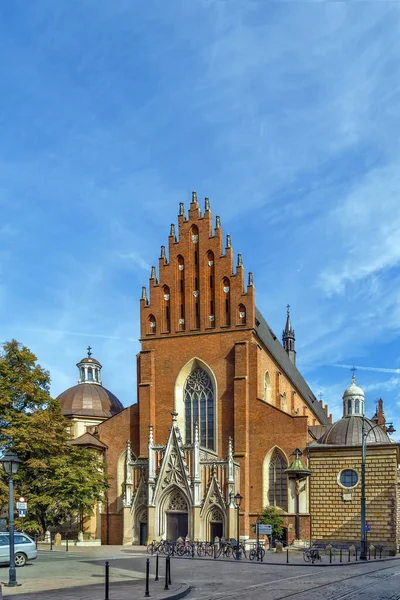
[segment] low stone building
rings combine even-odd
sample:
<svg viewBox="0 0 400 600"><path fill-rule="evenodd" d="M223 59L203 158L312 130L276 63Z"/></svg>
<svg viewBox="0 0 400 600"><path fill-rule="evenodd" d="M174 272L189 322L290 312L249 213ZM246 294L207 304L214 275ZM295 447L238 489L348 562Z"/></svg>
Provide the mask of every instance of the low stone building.
<svg viewBox="0 0 400 600"><path fill-rule="evenodd" d="M395 553L399 537L397 521L398 489L399 444L392 442L388 435L383 412L382 401L380 401L377 413L371 421L364 416L364 391L356 385L354 375L352 383L343 395L343 418L332 425L327 427L321 437L310 445L308 449L310 468L312 472L310 488L310 502L312 518L312 542L340 544L359 544L361 535L361 519L360 515L361 497L362 445L363 426L366 443L365 482L367 537L367 544L380 545L391 552ZM321 434L321 427L310 430Z"/></svg>

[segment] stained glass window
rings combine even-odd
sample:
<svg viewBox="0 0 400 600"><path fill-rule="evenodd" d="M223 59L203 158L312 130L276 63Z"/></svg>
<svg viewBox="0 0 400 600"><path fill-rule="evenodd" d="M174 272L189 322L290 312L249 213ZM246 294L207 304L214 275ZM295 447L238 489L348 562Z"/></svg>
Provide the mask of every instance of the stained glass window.
<svg viewBox="0 0 400 600"><path fill-rule="evenodd" d="M192 443L194 436L194 426L197 421L199 429L200 444L204 447L215 450L214 431L214 392L212 383L209 375L202 368L197 368L191 372L187 379L184 388L185 419L186 439L186 443Z"/></svg>
<svg viewBox="0 0 400 600"><path fill-rule="evenodd" d="M288 502L287 477L285 470L288 467L285 459L280 452L276 451L275 452L271 459L269 467L269 480L268 501L270 505L276 506L286 511Z"/></svg>

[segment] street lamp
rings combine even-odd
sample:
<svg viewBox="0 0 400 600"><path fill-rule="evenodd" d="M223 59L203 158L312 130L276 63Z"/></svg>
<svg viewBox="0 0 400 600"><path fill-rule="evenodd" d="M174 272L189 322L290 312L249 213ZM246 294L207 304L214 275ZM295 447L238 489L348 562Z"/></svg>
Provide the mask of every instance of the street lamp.
<svg viewBox="0 0 400 600"><path fill-rule="evenodd" d="M365 424L366 418L362 415L362 450L361 473L361 544L360 560L367 560L366 535L366 507L365 484L366 451L366 439L371 431L378 427L382 427L379 423L371 427L366 432ZM395 430L391 423L386 431L393 434Z"/></svg>
<svg viewBox="0 0 400 600"><path fill-rule="evenodd" d="M4 585L10 587L18 586L16 579L16 571L14 557L14 502L13 481L13 477L17 472L19 467L22 462L14 452L9 451L3 455L0 461L4 470L9 477L9 540L10 556L9 579L9 583Z"/></svg>
<svg viewBox="0 0 400 600"><path fill-rule="evenodd" d="M240 559L239 541L240 533L240 508L241 502L243 498L240 494L239 491L233 498L235 506L235 508L237 511L237 538L236 555L236 559Z"/></svg>

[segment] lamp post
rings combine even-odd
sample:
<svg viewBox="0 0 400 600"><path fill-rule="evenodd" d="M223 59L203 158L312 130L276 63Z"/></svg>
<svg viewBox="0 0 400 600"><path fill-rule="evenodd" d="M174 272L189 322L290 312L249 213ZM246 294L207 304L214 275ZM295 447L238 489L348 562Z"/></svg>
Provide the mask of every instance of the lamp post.
<svg viewBox="0 0 400 600"><path fill-rule="evenodd" d="M237 540L236 553L236 557L239 561L240 557L239 543L240 533L240 508L241 502L243 498L240 494L239 492L232 498L234 499L235 507L237 511Z"/></svg>
<svg viewBox="0 0 400 600"><path fill-rule="evenodd" d="M14 557L14 503L13 480L13 476L17 473L19 466L22 462L14 452L9 451L3 455L0 461L4 470L9 477L9 543L10 553L9 582L5 585L9 587L14 587L18 585L16 578L16 571Z"/></svg>
<svg viewBox="0 0 400 600"><path fill-rule="evenodd" d="M361 508L360 512L361 518L361 543L360 560L367 560L366 533L366 506L365 483L366 455L366 439L371 431L378 427L382 427L379 423L371 427L366 432L365 423L366 419L362 415L362 450L361 473ZM393 434L395 430L392 424L390 424L386 431Z"/></svg>

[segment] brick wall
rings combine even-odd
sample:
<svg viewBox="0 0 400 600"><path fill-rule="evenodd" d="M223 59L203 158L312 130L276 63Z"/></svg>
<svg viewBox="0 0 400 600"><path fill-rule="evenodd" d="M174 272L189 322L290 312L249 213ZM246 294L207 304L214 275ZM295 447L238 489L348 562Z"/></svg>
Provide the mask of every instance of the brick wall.
<svg viewBox="0 0 400 600"><path fill-rule="evenodd" d="M310 448L311 488L312 540L341 540L349 542L358 542L360 538L361 463L361 447L316 449ZM397 475L397 445L375 446L368 445L366 461L366 521L372 526L368 536L368 541L382 544L387 548L395 549L396 543ZM338 484L339 471L346 468L355 470L359 475L359 483L353 490L353 500L344 502L343 493L347 491Z"/></svg>

